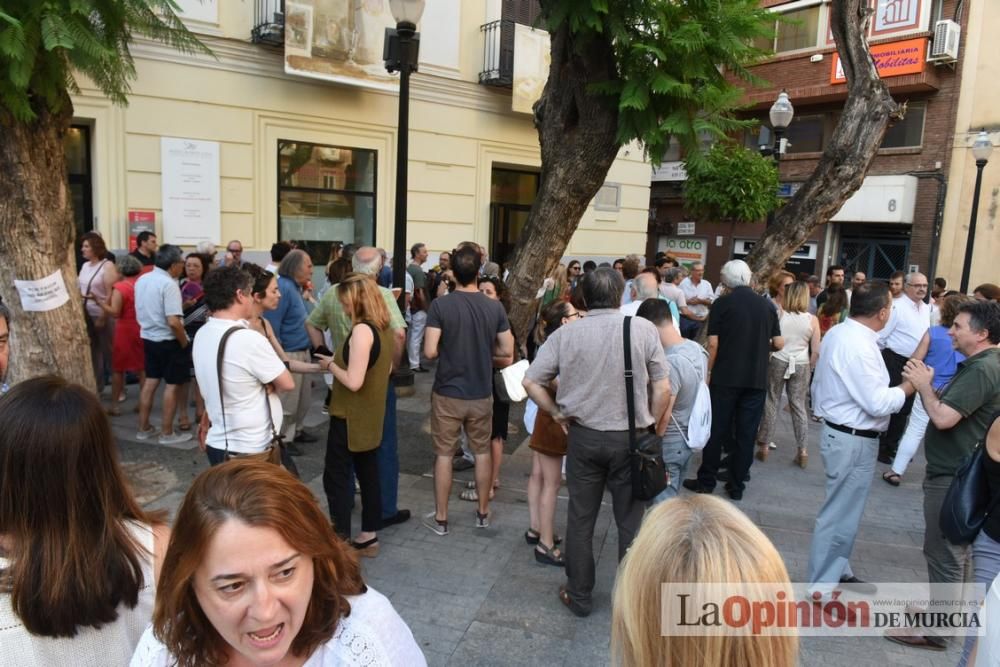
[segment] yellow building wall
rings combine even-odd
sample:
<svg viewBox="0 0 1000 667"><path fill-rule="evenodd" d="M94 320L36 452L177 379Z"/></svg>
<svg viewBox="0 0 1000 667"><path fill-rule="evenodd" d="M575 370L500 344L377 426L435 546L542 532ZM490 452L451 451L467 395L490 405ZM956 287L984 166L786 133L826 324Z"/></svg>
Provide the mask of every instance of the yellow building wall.
<svg viewBox="0 0 1000 667"><path fill-rule="evenodd" d="M951 161L948 176L948 187L937 274L946 278L950 289L958 289L963 269L977 169L970 147L982 127L990 134L994 150L983 171L969 286L970 291L983 282L1000 283L1000 269L996 260L1000 255L1000 231L997 226L998 205L1000 201L1000 130L1000 64L995 53L995 37L1000 29L1000 2L968 2L969 18L962 54L964 60Z"/></svg>
<svg viewBox="0 0 1000 667"><path fill-rule="evenodd" d="M217 243L239 238L247 251L266 251L278 238L277 201L277 141L282 139L375 150L378 154L376 182L376 244L392 251L398 102L396 93L329 83L283 73L282 51L248 43L251 3L220 3L219 23L201 37L218 57L181 55L155 44L139 43L133 48L138 74L126 109L112 106L84 81L81 94L74 97L75 121L92 124L95 225L115 248L128 246L127 213L134 209L155 211L162 237L160 137L172 137L219 142L220 148L221 235ZM482 56L483 3L462 3L460 67L452 72L416 73L411 80L407 243L425 242L433 253L452 248L458 241L471 240L490 246L490 175L494 166L539 169L540 161L537 134L529 115L512 113L510 91L476 84ZM567 250L568 256L604 258L644 251L648 214L650 171L638 147L623 147L606 180L621 185L620 210L608 212L589 208Z"/></svg>

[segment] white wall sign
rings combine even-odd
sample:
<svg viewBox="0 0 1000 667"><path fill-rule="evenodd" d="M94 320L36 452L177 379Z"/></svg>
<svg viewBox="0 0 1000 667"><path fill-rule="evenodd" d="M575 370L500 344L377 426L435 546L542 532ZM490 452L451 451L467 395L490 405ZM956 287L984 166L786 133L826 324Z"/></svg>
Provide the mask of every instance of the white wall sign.
<svg viewBox="0 0 1000 667"><path fill-rule="evenodd" d="M219 143L213 142L161 137L162 223L165 242L183 245L195 245L203 240L216 241L221 235Z"/></svg>
<svg viewBox="0 0 1000 667"><path fill-rule="evenodd" d="M842 206L836 215L830 219L834 222L875 222L912 224L914 220L917 186L917 178L909 175L866 176L862 185Z"/></svg>
<svg viewBox="0 0 1000 667"><path fill-rule="evenodd" d="M179 13L182 18L191 19L208 23L218 23L218 0L175 0L181 9Z"/></svg>
<svg viewBox="0 0 1000 667"><path fill-rule="evenodd" d="M669 161L667 162L662 162L658 167L653 170L651 181L655 182L668 181L683 181L687 179L686 170L682 161Z"/></svg>
<svg viewBox="0 0 1000 667"><path fill-rule="evenodd" d="M60 269L50 275L38 280L13 280L21 301L21 306L24 311L37 312L51 311L68 302L70 298Z"/></svg>
<svg viewBox="0 0 1000 667"><path fill-rule="evenodd" d="M676 232L678 236L690 236L695 234L695 222L678 222Z"/></svg>
<svg viewBox="0 0 1000 667"><path fill-rule="evenodd" d="M546 31L536 29L520 24L515 24L512 100L512 111L531 114L534 103L540 98L549 75L551 56L550 37Z"/></svg>

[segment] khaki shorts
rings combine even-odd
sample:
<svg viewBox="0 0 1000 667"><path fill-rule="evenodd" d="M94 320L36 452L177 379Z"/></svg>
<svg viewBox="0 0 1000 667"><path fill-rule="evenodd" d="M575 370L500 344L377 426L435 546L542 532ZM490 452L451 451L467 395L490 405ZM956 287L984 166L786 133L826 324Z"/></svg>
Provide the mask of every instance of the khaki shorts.
<svg viewBox="0 0 1000 667"><path fill-rule="evenodd" d="M432 393L431 427L435 454L439 456L453 456L458 451L460 432L464 426L470 449L476 455L486 454L490 452L490 440L492 425L492 396L483 399L467 400L446 397L436 393Z"/></svg>

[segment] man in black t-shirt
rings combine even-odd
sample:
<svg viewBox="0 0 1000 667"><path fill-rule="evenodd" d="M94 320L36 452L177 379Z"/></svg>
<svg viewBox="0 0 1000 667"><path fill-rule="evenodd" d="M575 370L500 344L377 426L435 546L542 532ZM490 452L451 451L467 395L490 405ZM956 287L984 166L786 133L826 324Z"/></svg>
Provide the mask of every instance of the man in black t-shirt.
<svg viewBox="0 0 1000 667"><path fill-rule="evenodd" d="M158 241L156 236L153 232L143 231L136 236L136 249L129 254L138 260L144 268L143 273L151 270L154 265L156 252L158 248Z"/></svg>
<svg viewBox="0 0 1000 667"><path fill-rule="evenodd" d="M435 452L435 511L424 517L424 524L439 536L448 535L448 501L452 480L452 459L458 448L460 432L464 426L470 447L475 456L475 475L478 498L476 528L487 528L489 524L489 504L492 469L490 443L492 420L492 388L493 368L509 365L513 361L514 343L508 320L502 305L478 292L477 281L481 260L478 250L467 246L454 251L451 260L452 268L458 287L453 293L435 299L429 307L424 338L424 356L429 359L439 359L433 388L431 426Z"/></svg>
<svg viewBox="0 0 1000 667"><path fill-rule="evenodd" d="M721 273L722 283L730 289L729 293L715 301L709 315L708 341L712 418L711 437L704 451L697 478L683 481L685 488L701 493L711 493L718 479L725 481L728 494L732 500L741 500L753 455L756 435L764 411L769 351L782 349L783 345L777 313L773 306L749 287L753 273L743 260L733 260L725 264ZM722 450L730 452L728 478L718 475Z"/></svg>

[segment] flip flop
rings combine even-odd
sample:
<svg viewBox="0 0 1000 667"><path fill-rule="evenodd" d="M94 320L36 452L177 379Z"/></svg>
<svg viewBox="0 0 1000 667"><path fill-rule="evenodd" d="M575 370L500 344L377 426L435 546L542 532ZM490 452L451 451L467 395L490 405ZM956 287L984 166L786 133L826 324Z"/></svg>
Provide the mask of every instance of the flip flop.
<svg viewBox="0 0 1000 667"><path fill-rule="evenodd" d="M178 430L186 432L191 431L192 427L192 423L182 423L177 426Z"/></svg>
<svg viewBox="0 0 1000 667"><path fill-rule="evenodd" d="M888 471L882 474L882 480L895 487L900 486L902 480L901 476L891 471Z"/></svg>

